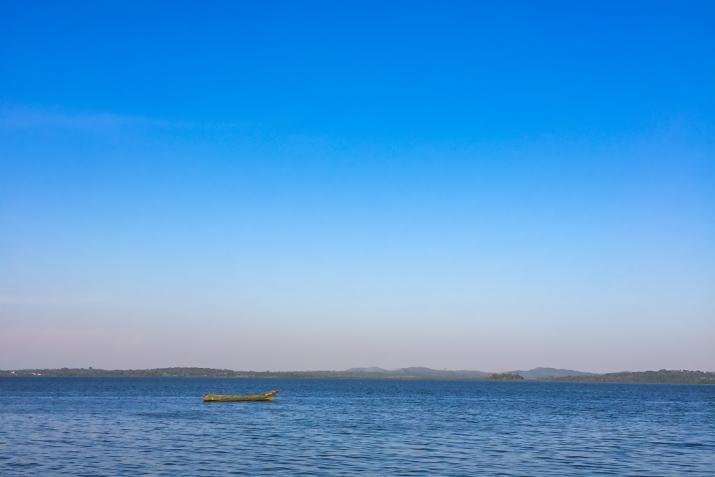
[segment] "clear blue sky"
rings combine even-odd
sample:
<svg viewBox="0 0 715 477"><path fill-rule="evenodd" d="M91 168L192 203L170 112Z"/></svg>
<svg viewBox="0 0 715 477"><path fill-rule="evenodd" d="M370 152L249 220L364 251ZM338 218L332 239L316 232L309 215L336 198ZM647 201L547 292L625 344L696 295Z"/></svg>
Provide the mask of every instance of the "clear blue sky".
<svg viewBox="0 0 715 477"><path fill-rule="evenodd" d="M503 370L544 365L595 370L679 368L715 369L715 3L709 1L635 2L178 2L7 2L0 3L0 368L80 366L131 367L190 365L254 369L333 369L371 365Z"/></svg>

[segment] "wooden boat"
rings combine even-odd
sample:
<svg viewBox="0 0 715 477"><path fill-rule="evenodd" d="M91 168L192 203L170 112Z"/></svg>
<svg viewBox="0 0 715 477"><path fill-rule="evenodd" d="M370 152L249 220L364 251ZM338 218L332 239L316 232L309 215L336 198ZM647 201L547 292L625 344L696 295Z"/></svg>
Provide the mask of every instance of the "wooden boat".
<svg viewBox="0 0 715 477"><path fill-rule="evenodd" d="M274 396L278 394L279 390L272 390L264 393L254 394L240 394L236 395L222 394L207 394L203 396L203 402L228 402L251 401L268 401L272 400Z"/></svg>

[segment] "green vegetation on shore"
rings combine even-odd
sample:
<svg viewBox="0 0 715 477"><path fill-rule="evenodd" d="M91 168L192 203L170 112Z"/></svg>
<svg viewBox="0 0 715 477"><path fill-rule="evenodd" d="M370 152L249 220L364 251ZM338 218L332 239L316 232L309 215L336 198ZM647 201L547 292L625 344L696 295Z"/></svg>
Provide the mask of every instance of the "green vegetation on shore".
<svg viewBox="0 0 715 477"><path fill-rule="evenodd" d="M600 374L596 374L584 376L574 376L553 378L553 380L562 381L604 383L630 383L653 384L715 384L715 373L711 372L680 370L663 370L656 371L632 372L623 372Z"/></svg>
<svg viewBox="0 0 715 477"><path fill-rule="evenodd" d="M491 380L500 381L515 381L524 380L525 378L519 374L509 373L497 373L490 375L487 379Z"/></svg>
<svg viewBox="0 0 715 477"><path fill-rule="evenodd" d="M0 377L112 377L116 378L129 377L163 378L178 377L234 378L331 379L381 379L414 380L511 380L608 383L677 384L715 384L715 372L680 370L668 370L595 374L574 371L545 368L537 368L529 371L498 373L487 373L479 371L454 371L415 367L395 370L386 370L379 368L358 368L341 371L239 371L224 369L185 367L132 370L110 370L87 368L0 370Z"/></svg>

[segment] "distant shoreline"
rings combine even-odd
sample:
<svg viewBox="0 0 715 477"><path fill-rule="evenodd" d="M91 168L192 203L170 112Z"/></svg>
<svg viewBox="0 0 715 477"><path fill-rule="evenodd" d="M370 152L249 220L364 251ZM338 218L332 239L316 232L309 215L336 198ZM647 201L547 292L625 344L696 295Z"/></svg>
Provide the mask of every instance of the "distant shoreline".
<svg viewBox="0 0 715 477"><path fill-rule="evenodd" d="M244 379L249 378L318 379L366 379L415 381L420 380L443 381L503 381L607 383L654 384L715 384L715 372L709 372L685 370L668 370L633 372L604 373L600 374L547 368L537 368L527 371L512 371L504 373L488 373L480 371L459 371L435 370L428 368L404 368L397 370L369 370L355 369L343 371L238 371L223 369L184 367L134 370L110 370L87 368L0 370L0 378L34 378L53 377L76 378L229 378Z"/></svg>

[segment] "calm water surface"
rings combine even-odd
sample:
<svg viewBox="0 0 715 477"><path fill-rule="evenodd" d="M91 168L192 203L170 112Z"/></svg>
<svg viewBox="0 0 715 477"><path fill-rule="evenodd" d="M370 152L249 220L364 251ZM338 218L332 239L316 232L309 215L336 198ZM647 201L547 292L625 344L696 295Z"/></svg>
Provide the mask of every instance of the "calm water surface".
<svg viewBox="0 0 715 477"><path fill-rule="evenodd" d="M0 475L198 475L482 475L561 476L570 475L715 476L715 386L623 385L562 383L419 382L343 380L104 379L0 379ZM203 404L199 396L207 392L253 392L279 387L283 393L272 403Z"/></svg>

